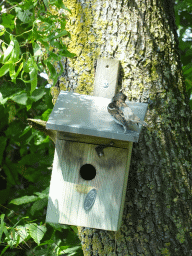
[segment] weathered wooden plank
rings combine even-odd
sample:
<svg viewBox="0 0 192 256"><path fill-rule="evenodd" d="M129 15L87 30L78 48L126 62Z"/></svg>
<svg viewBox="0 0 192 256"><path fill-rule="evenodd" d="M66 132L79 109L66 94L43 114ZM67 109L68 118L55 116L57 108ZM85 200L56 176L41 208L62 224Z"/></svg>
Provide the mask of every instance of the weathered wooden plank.
<svg viewBox="0 0 192 256"><path fill-rule="evenodd" d="M100 57L97 61L97 65L95 77L94 88L94 96L104 97L107 98L111 99L114 95L116 91L118 81L119 61L115 59L111 59L105 58L107 59L101 58Z"/></svg>
<svg viewBox="0 0 192 256"><path fill-rule="evenodd" d="M110 230L117 230L119 227L119 214L122 210L124 204L122 196L126 189L127 179L128 175L126 165L129 165L130 157L128 162L126 157L131 155L131 149L111 148L113 147L105 148L105 157L99 157L95 150L95 145L83 143L57 140L50 191L51 199L49 199L48 211L46 222L61 223ZM91 164L96 170L96 175L94 179L90 180L86 180L81 177L80 168L86 164ZM94 204L90 211L86 212L84 209L84 201L87 193L94 188L95 188L97 192L96 199ZM90 172L88 168L86 172Z"/></svg>
<svg viewBox="0 0 192 256"><path fill-rule="evenodd" d="M111 100L106 98L87 95L80 95L80 94L63 91L61 91L56 103L47 123L46 128L48 129L61 131L70 133L75 134L79 134L98 137L105 138L127 141L137 142L139 138L139 134L141 130L141 125L140 128L137 124L133 124L128 131L124 134L124 128L120 125L116 123L112 117L108 112L107 107ZM147 104L143 103L135 103L129 102L127 103L134 113L136 115L143 121L147 110Z"/></svg>
<svg viewBox="0 0 192 256"><path fill-rule="evenodd" d="M71 106L66 107L66 102L71 100L63 97L57 102L56 110L50 117L48 124L48 128L58 130L54 160L50 187L49 198L46 221L49 222L74 225L115 231L120 228L124 205L132 147L132 142L128 139L122 138L124 134L122 127L118 126L113 122L106 125L108 132L102 138L101 134L102 128L107 120L111 118L106 109L103 111L99 104L95 110L94 100L93 102L89 95L85 97L81 95L82 107L86 108L86 111L81 109L80 114L78 114L79 106L75 100ZM117 82L119 61L113 60L106 60L99 59L96 73L95 92L96 96L102 96L112 98L115 94ZM95 149L97 145L108 144L113 141L115 145L104 148L104 156L100 157ZM104 77L107 81L109 88L104 88L103 84L100 82ZM116 136L110 137L111 129L120 134L120 137ZM68 116L58 116L68 109ZM100 121L99 113L108 116ZM94 177L87 179L91 174L94 169L95 172ZM101 124L100 127L93 123L94 121ZM92 196L94 197L92 203L90 193L93 192ZM76 113L74 108L75 104L77 108ZM97 120L96 119L95 113L98 113ZM111 101L107 100L106 106ZM80 130L86 132L79 133ZM91 201L86 202L87 198ZM85 128L79 129L80 126ZM85 171L84 175L81 170ZM81 115L78 122L79 115ZM95 126L97 127L94 131Z"/></svg>

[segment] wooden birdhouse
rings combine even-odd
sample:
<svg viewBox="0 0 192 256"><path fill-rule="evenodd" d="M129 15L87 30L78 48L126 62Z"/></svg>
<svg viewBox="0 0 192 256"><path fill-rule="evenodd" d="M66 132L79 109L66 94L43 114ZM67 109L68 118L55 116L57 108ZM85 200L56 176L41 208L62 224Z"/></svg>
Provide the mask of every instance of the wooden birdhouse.
<svg viewBox="0 0 192 256"><path fill-rule="evenodd" d="M124 207L124 203L128 178L129 168L131 158L132 144L138 141L141 127L135 124L125 133L123 127L115 122L107 110L107 106L112 100L108 98L95 96L82 95L65 91L61 91L45 128L57 131L57 138L51 179L46 220L47 222L73 225L115 231L119 229L121 222ZM127 102L132 111L143 121L147 110L147 104L140 103Z"/></svg>

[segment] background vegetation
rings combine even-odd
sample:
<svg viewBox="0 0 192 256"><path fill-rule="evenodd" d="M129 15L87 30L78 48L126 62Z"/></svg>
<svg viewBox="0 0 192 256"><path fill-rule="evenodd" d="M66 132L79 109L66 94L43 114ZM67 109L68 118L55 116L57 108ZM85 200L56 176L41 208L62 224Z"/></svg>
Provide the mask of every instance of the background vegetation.
<svg viewBox="0 0 192 256"><path fill-rule="evenodd" d="M0 8L1 13L0 20L0 75L1 79L0 84L0 114L1 118L0 127L0 182L1 186L0 195L1 224L0 231L1 250L0 255L65 255L83 255L75 227L60 225L45 224L45 218L52 164L54 152L54 146L51 140L41 132L31 129L27 122L27 118L38 118L46 121L53 107L50 88L46 88L47 81L39 75L42 72L46 72L54 85L63 71L61 61L62 57L72 57L75 55L68 51L66 45L62 42L61 38L71 36L65 29L66 20L67 18L66 14L71 12L58 0L48 1L29 0L25 1L10 1L2 2ZM60 67L56 71L53 65L55 61L60 62Z"/></svg>
<svg viewBox="0 0 192 256"><path fill-rule="evenodd" d="M45 223L45 218L54 149L53 142L41 132L31 129L27 122L27 118L37 118L47 121L53 107L51 93L46 80L39 75L44 71L52 81L52 85L56 84L59 76L63 73L62 57L75 57L67 49L66 45L62 42L63 37L70 37L69 33L64 29L70 12L63 4L62 0L20 0L1 2L0 8L0 84L0 157L0 216L1 220L0 233L1 250L0 255L83 255L77 233L76 227L61 225L54 225ZM176 1L175 8L176 23L178 28L180 53L185 82L189 97L192 92L192 42L191 38L192 16L192 5L191 0ZM57 71L54 67L55 62L59 63ZM189 103L192 109L192 98Z"/></svg>

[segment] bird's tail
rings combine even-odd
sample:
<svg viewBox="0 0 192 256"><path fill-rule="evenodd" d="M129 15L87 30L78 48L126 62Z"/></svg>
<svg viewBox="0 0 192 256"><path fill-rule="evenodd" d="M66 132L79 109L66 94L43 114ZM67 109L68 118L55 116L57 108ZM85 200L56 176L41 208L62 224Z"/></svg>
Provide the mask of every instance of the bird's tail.
<svg viewBox="0 0 192 256"><path fill-rule="evenodd" d="M147 127L149 125L144 121L140 121L139 123L144 126Z"/></svg>
<svg viewBox="0 0 192 256"><path fill-rule="evenodd" d="M145 121L137 120L133 120L129 121L132 123L141 124L143 126L147 127L148 125Z"/></svg>

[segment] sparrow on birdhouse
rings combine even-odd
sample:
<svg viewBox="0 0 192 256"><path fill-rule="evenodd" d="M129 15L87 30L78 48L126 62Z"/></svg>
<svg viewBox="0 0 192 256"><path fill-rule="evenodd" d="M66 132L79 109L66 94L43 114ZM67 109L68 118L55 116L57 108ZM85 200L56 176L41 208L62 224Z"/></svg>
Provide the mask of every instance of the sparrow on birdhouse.
<svg viewBox="0 0 192 256"><path fill-rule="evenodd" d="M136 116L131 109L125 102L127 96L121 92L118 93L112 98L112 102L107 106L108 111L111 115L113 117L114 121L121 125L124 129L124 133L126 133L129 128L128 129L129 124L135 123L140 124L144 126L147 126L147 123L143 121L140 120L139 117Z"/></svg>

